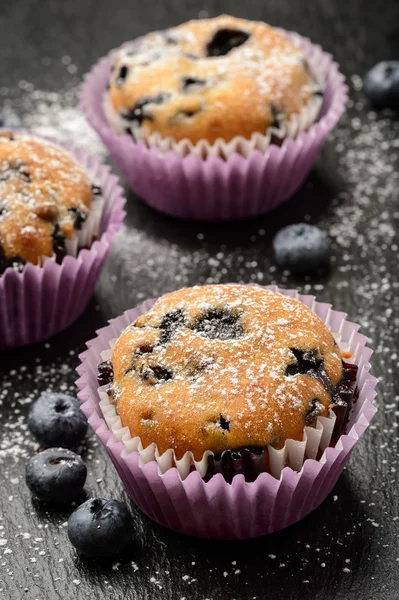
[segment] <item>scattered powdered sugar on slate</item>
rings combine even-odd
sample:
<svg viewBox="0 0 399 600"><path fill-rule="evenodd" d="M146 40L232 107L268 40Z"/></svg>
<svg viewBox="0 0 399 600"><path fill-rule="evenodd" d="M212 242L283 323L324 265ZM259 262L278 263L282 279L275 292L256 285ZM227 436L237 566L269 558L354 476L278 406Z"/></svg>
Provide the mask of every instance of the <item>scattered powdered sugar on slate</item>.
<svg viewBox="0 0 399 600"><path fill-rule="evenodd" d="M358 572L357 553L374 568L396 571L399 559L396 547L387 547L385 533L388 522L399 523L399 513L387 498L397 493L397 458L399 399L383 374L397 370L398 354L396 350L399 332L398 283L391 256L399 247L397 228L399 213L398 158L398 123L389 111L363 113L364 98L354 90L348 112L332 135L325 151L332 173L338 168L341 184L316 222L333 236L333 263L329 278L299 280L277 270L271 258L269 216L252 226L242 225L242 237L236 245L222 240L223 232L232 229L227 224L217 237L206 224L185 225L186 234L192 243L185 245L171 235L163 218L147 211L142 214L160 223L157 234L132 219L119 237L105 273L123 281L126 303L116 314L146 298L150 288L154 297L178 287L203 283L247 282L276 283L316 295L321 301L329 301L333 292L337 308L350 311L350 318L360 323L375 350L373 364L376 375L383 375L379 388L380 410L367 435L362 440L332 496L312 518L313 528L306 521L291 529L289 543L283 532L255 546L250 565L246 556L237 565L242 572L230 580L223 572L234 573L231 561L240 551L238 545L223 546L227 560L220 562L220 548L215 545L218 561L204 555L203 545L193 543L188 554L185 549L189 541L181 542L179 564L188 555L183 571L177 569L177 558L171 558L171 576L153 573L153 555L134 556L114 574L119 577L129 569L145 585L148 596L158 591L150 576L167 586L171 580L177 585L175 598L190 598L195 587L198 598L218 600L223 596L223 585L244 586L249 578L274 587L283 572L289 582L294 564L297 579L305 588L324 576L331 565L341 570L343 579L349 581ZM64 524L68 515L59 516L33 506L23 481L26 458L37 448L26 428L25 415L31 403L41 391L51 389L74 393L76 357L20 368L3 376L0 392L0 471L9 492L0 501L0 597L4 586L2 579L11 579L21 544L30 545L32 587L41 584L43 569L48 569L48 556L39 554L44 549L59 561L61 571L54 573L55 589L66 591L74 578L86 583L66 541ZM76 90L53 94L27 86L22 98L0 88L5 116L14 119L14 123L79 143L95 153L105 152L76 105ZM160 538L156 553L166 563L181 538L157 531ZM202 566L208 564L213 589L221 591L213 594L202 577L190 587L180 577L188 574L190 581L197 578L196 568L190 567L192 559ZM90 452L90 470L96 469L90 491L99 492L95 479L104 472L104 458L98 448ZM15 521L16 503L24 505L32 526L28 529ZM147 545L151 525L136 514L136 521L144 531ZM110 494L117 480L115 476L104 480L105 491ZM38 391L27 396L20 393L26 379L30 388ZM233 594L228 587L229 596L259 598L263 595ZM305 214L295 220L316 220ZM359 89L359 78L354 77L352 84ZM20 587L15 597L25 595ZM30 112L21 122L17 117ZM120 270L111 271L116 261ZM381 445L376 458L375 445ZM370 544L363 548L365 538ZM38 588L37 597L44 593ZM315 185L312 178L307 185Z"/></svg>
<svg viewBox="0 0 399 600"><path fill-rule="evenodd" d="M1 112L5 122L5 127L22 127L42 135L70 141L94 154L105 155L105 150L96 134L87 122L79 106L78 99L78 87L63 91L57 92L35 89L32 83L24 86L23 93L4 87L0 87L0 100L2 104Z"/></svg>
<svg viewBox="0 0 399 600"><path fill-rule="evenodd" d="M46 366L39 364L27 366L23 365L17 370L12 370L3 377L0 393L0 406L7 410L0 410L0 466L8 463L12 466L16 463L23 462L38 449L38 445L28 430L26 419L26 412L42 392L53 391L60 391L76 395L76 389L73 383L74 369L67 364L57 361ZM36 392L30 392L26 396L19 390L30 382L36 382ZM2 467L2 475L9 479L9 473L6 467ZM65 383L72 377L71 384Z"/></svg>

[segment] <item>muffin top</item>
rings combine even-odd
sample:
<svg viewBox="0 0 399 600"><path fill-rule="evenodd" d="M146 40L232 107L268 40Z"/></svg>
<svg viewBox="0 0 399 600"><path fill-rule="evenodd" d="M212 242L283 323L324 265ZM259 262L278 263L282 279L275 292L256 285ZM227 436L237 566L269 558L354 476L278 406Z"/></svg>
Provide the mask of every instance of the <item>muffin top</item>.
<svg viewBox="0 0 399 600"><path fill-rule="evenodd" d="M256 132L265 134L269 127L279 128L294 115L299 113L320 90L313 80L305 55L281 33L267 24L227 16L212 19L191 21L175 28L161 32L151 33L134 43L121 48L116 54L105 105L107 116L118 133L141 131L144 137L157 132L163 137L171 137L178 141L186 138L195 143L204 138L213 144L219 137L228 142L238 135L248 139Z"/></svg>
<svg viewBox="0 0 399 600"><path fill-rule="evenodd" d="M73 156L61 147L42 139L25 135L17 135L3 130L0 134L0 272L9 266L20 268L27 262L40 265L41 256L65 255L65 240L71 238L74 230L80 228L90 212L92 200L92 190L88 178Z"/></svg>
<svg viewBox="0 0 399 600"><path fill-rule="evenodd" d="M161 297L150 311L142 315L121 334L114 347L112 355L113 379L109 392L123 425L129 427L132 437L140 436L144 448L155 441L161 454L172 447L178 459L191 450L198 461L208 449L217 454L227 449L272 446L280 449L288 438L302 440L305 425L315 425L318 415L327 416L335 388L342 381L343 371L341 354L331 333L316 314L299 301L261 288L241 285L212 285L179 290Z"/></svg>

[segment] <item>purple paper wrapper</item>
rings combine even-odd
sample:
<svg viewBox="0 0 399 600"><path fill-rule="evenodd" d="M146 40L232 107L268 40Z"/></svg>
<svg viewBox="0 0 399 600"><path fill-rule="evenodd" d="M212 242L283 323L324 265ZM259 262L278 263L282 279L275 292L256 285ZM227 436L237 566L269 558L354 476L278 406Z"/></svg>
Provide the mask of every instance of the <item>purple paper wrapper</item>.
<svg viewBox="0 0 399 600"><path fill-rule="evenodd" d="M318 121L295 139L286 139L281 146L271 144L264 154L254 149L247 158L235 152L226 160L217 156L208 156L205 160L194 153L182 158L176 151L163 152L157 147L148 148L143 142L135 143L129 135L117 135L110 126L103 111L103 99L109 79L114 51L99 61L85 77L80 96L81 106L89 122L99 135L129 184L145 202L159 211L184 219L229 220L252 217L269 211L290 198L301 185L308 174L324 142L344 111L347 98L347 89L344 79L331 55L298 34L282 30L294 43L301 48L320 73L325 81L324 99Z"/></svg>
<svg viewBox="0 0 399 600"><path fill-rule="evenodd" d="M32 134L36 137L48 140L69 150L88 173L91 180L101 186L104 201L98 239L94 241L89 249L81 249L76 257L66 256L60 264L48 259L41 268L27 263L21 273L10 267L0 277L0 350L27 345L50 338L67 327L79 317L88 304L110 248L126 214L123 209L125 202L122 189L118 184L117 178L111 174L109 167L102 164L99 158L70 143ZM19 130L14 133L28 133L25 131Z"/></svg>
<svg viewBox="0 0 399 600"><path fill-rule="evenodd" d="M339 333L341 340L348 344L358 367L357 382L359 396L350 416L345 435L341 435L335 447L328 447L319 460L306 459L299 473L288 467L284 467L279 480L268 473L261 473L254 482L246 483L243 475L236 475L230 485L219 472L206 483L198 471L191 472L183 481L175 466L162 474L155 460L143 464L138 452L127 452L123 442L117 442L104 420L99 403L97 376L97 367L101 360L101 352L108 348L111 340L118 337L123 330L141 314L149 310L155 301L151 300L115 319L106 327L98 331L98 336L87 344L88 350L81 355L81 364L78 369L80 377L77 382L82 408L91 426L105 447L130 496L143 512L161 525L185 534L208 538L229 539L244 539L271 533L297 522L319 506L333 488L358 440L367 428L377 409L374 405L376 380L370 373L369 361L372 351L366 345L366 338L358 332L359 326L346 320L346 314L331 309L330 304L316 302L314 296L298 294L295 290L281 290L274 285L265 288L296 298L315 311L331 330Z"/></svg>

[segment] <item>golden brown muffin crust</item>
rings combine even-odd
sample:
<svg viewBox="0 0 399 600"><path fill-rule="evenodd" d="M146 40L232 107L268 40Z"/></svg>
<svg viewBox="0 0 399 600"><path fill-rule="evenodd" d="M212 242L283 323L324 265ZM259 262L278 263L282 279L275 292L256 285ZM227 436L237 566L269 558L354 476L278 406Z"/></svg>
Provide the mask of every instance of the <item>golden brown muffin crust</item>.
<svg viewBox="0 0 399 600"><path fill-rule="evenodd" d="M191 21L167 31L149 34L142 39L137 48L122 48L116 56L108 94L108 105L112 113L118 115L118 132L139 127L148 135L157 132L164 137L172 136L176 141L186 138L195 143L204 138L211 143L220 138L228 142L237 135L249 139L254 132L265 134L270 126L278 127L305 107L316 91L315 83L309 71L305 55L282 34L268 25L227 16L212 19Z"/></svg>
<svg viewBox="0 0 399 600"><path fill-rule="evenodd" d="M129 427L131 435L140 437L144 447L155 442L161 454L172 447L180 459L186 451L192 451L198 461L207 449L219 454L224 450L254 446L263 447L269 444L281 448L287 438L302 440L304 425L314 425L318 415L327 416L332 400L333 388L341 381L343 373L341 354L330 332L317 315L299 301L261 288L241 285L214 285L184 289L161 297L151 310L137 319L118 339L112 353L114 376L111 392L123 425Z"/></svg>
<svg viewBox="0 0 399 600"><path fill-rule="evenodd" d="M25 135L15 135L9 132L1 132L0 137L0 253L4 264L15 261L39 264L42 256L53 256L56 244L71 238L75 228L86 219L91 207L92 197L91 186L86 175L73 156L62 148L45 140Z"/></svg>

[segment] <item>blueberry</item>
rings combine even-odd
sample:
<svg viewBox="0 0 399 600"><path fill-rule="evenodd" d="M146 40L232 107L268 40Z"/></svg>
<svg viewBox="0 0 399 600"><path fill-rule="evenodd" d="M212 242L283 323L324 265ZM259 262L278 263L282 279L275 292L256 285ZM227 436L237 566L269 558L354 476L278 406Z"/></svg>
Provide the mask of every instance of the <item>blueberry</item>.
<svg viewBox="0 0 399 600"><path fill-rule="evenodd" d="M200 333L204 337L211 339L216 339L222 341L241 338L244 334L244 330L240 322L240 315L232 312L228 307L213 307L212 308L205 310L194 325L194 330Z"/></svg>
<svg viewBox="0 0 399 600"><path fill-rule="evenodd" d="M273 245L276 262L281 268L290 270L295 273L310 273L327 266L329 262L330 252L330 242L328 236L318 228L308 224L303 223L288 226L280 230L275 237L273 241Z"/></svg>
<svg viewBox="0 0 399 600"><path fill-rule="evenodd" d="M135 103L132 109L126 109L122 111L121 116L125 119L132 122L137 125L141 126L144 120L153 121L153 117L147 109L148 105L157 104L157 105L165 103L170 98L170 94L165 92L161 92L154 96L147 96L143 97Z"/></svg>
<svg viewBox="0 0 399 600"><path fill-rule="evenodd" d="M168 369L159 365L150 365L152 366L147 366L143 368L140 372L140 374L143 380L154 385L160 382L164 382L172 379L172 372Z"/></svg>
<svg viewBox="0 0 399 600"><path fill-rule="evenodd" d="M239 30L226 28L217 31L212 38L206 45L206 52L208 57L213 57L226 55L233 49L242 45L249 39L250 35L246 32Z"/></svg>
<svg viewBox="0 0 399 600"><path fill-rule="evenodd" d="M76 207L72 207L67 210L71 213L71 214L73 218L73 221L75 229L81 229L82 225L87 219L88 214L83 212Z"/></svg>
<svg viewBox="0 0 399 600"><path fill-rule="evenodd" d="M206 83L207 83L205 79L198 78L194 76L183 76L181 79L181 88L183 92L193 92L206 85Z"/></svg>
<svg viewBox="0 0 399 600"><path fill-rule="evenodd" d="M160 338L160 343L161 345L169 343L172 338L177 332L180 328L184 327L186 318L183 309L178 309L168 313L163 316L159 327L161 331Z"/></svg>
<svg viewBox="0 0 399 600"><path fill-rule="evenodd" d="M55 255L56 253L57 261L59 264L66 255L66 238L64 234L56 222L52 235L53 243L53 248Z"/></svg>
<svg viewBox="0 0 399 600"><path fill-rule="evenodd" d="M375 65L366 75L364 79L364 91L374 105L384 107L399 107L399 61L384 61Z"/></svg>
<svg viewBox="0 0 399 600"><path fill-rule="evenodd" d="M65 394L57 393L43 393L32 407L28 416L28 425L30 430L41 445L49 447L56 446L60 446L68 448L74 448L78 446L86 434L88 426L86 418L80 408L80 401L76 398Z"/></svg>
<svg viewBox="0 0 399 600"><path fill-rule="evenodd" d="M70 541L80 554L92 557L110 556L122 550L132 538L133 530L132 517L125 505L118 501L99 498L90 498L76 509L69 518L68 525L68 536Z"/></svg>
<svg viewBox="0 0 399 600"><path fill-rule="evenodd" d="M7 268L11 267L18 272L22 272L24 267L24 261L18 257L7 257L4 252L0 244L0 275L2 275ZM0 207L0 215L1 213L1 205Z"/></svg>
<svg viewBox="0 0 399 600"><path fill-rule="evenodd" d="M98 371L97 380L100 386L107 385L113 382L114 375L112 362L109 360L101 362L98 366Z"/></svg>
<svg viewBox="0 0 399 600"><path fill-rule="evenodd" d="M67 503L73 500L82 490L86 480L87 472L86 466L80 456L67 449L61 448L50 448L30 458L27 464L26 471L26 483L32 494L41 500L49 502L58 502Z"/></svg>

